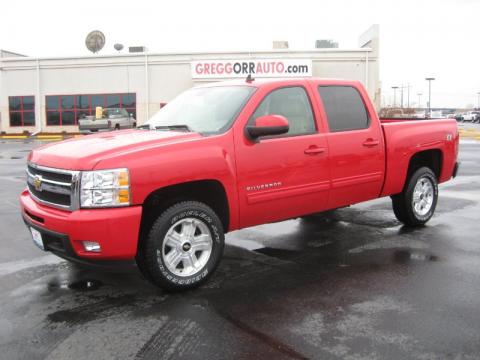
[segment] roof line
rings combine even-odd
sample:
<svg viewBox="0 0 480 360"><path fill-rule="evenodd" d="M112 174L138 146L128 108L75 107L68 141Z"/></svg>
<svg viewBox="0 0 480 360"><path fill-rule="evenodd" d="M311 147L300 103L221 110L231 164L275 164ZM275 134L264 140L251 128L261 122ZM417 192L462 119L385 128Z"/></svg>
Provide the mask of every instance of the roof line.
<svg viewBox="0 0 480 360"><path fill-rule="evenodd" d="M28 56L23 54L18 53L8 50L4 49L0 49L0 53L4 52L5 53L11 54L21 57L27 57L28 59Z"/></svg>
<svg viewBox="0 0 480 360"><path fill-rule="evenodd" d="M152 53L148 52L140 53L110 54L106 55L93 55L46 57L35 57L22 55L21 59L14 57L1 58L1 61L19 61L54 60L90 59L107 58L133 57L156 56L173 56L177 55L181 56L196 55L203 55L207 56L212 55L246 55L251 56L251 55L268 53L277 54L291 54L314 53L325 53L358 52L360 53L365 52L372 52L373 48L354 48L350 49L330 48L323 49L292 50L286 49L275 49L251 51L223 51L201 52L178 52Z"/></svg>

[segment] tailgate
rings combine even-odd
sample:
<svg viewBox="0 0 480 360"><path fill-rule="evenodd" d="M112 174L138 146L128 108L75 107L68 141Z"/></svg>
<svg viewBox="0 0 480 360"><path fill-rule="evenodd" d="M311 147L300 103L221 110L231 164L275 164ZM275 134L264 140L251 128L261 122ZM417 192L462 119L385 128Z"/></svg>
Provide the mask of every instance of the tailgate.
<svg viewBox="0 0 480 360"><path fill-rule="evenodd" d="M105 119L80 119L78 122L80 131L81 130L91 130L108 129L109 127L109 121Z"/></svg>

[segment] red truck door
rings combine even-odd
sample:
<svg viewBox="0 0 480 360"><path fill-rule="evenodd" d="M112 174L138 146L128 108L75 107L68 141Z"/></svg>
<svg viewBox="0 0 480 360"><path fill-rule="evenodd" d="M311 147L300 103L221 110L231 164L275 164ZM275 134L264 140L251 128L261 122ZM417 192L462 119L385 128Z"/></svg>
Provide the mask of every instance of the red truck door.
<svg viewBox="0 0 480 360"><path fill-rule="evenodd" d="M305 82L299 81L298 85L291 83L286 87L277 87L266 90L262 87L252 100L251 115L235 128L236 158L240 213L240 226L245 227L285 219L325 209L328 203L329 181L327 138L323 132L319 132L312 103ZM255 141L249 140L245 134L245 126L253 123L257 117L272 114L286 116L291 130L286 134L262 138Z"/></svg>
<svg viewBox="0 0 480 360"><path fill-rule="evenodd" d="M318 85L317 90L323 104L324 114L329 128L328 141L331 176L331 188L329 204L329 208L335 208L375 198L379 196L383 184L385 167L383 135L376 113L369 101L364 101L368 95L362 89L349 85Z"/></svg>

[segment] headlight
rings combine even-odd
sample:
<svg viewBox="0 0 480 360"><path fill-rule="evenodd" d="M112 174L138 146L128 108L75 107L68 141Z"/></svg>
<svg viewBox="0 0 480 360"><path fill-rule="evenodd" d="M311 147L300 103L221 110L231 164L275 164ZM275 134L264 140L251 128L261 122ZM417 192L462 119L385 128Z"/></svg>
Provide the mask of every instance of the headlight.
<svg viewBox="0 0 480 360"><path fill-rule="evenodd" d="M104 170L82 172L80 190L80 205L84 208L107 207L111 207L126 206L130 205L130 182L128 170L129 169L124 168L120 169Z"/></svg>

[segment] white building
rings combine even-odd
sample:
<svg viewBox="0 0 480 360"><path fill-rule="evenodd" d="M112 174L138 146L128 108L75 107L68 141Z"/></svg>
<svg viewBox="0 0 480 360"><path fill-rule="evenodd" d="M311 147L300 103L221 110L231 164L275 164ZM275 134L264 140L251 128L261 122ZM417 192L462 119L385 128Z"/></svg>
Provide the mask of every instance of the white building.
<svg viewBox="0 0 480 360"><path fill-rule="evenodd" d="M78 132L77 120L84 114L94 114L96 106L125 108L136 117L138 125L142 124L162 106L181 92L200 83L244 77L253 70L253 78L290 76L354 79L362 81L378 108L380 103L379 58L379 47L378 26L374 25L359 38L359 48L353 49L332 48L303 51L293 51L289 49L277 49L268 51L166 54L152 53L101 55L70 57L32 58L4 51L0 57L0 131L7 133L36 132Z"/></svg>

